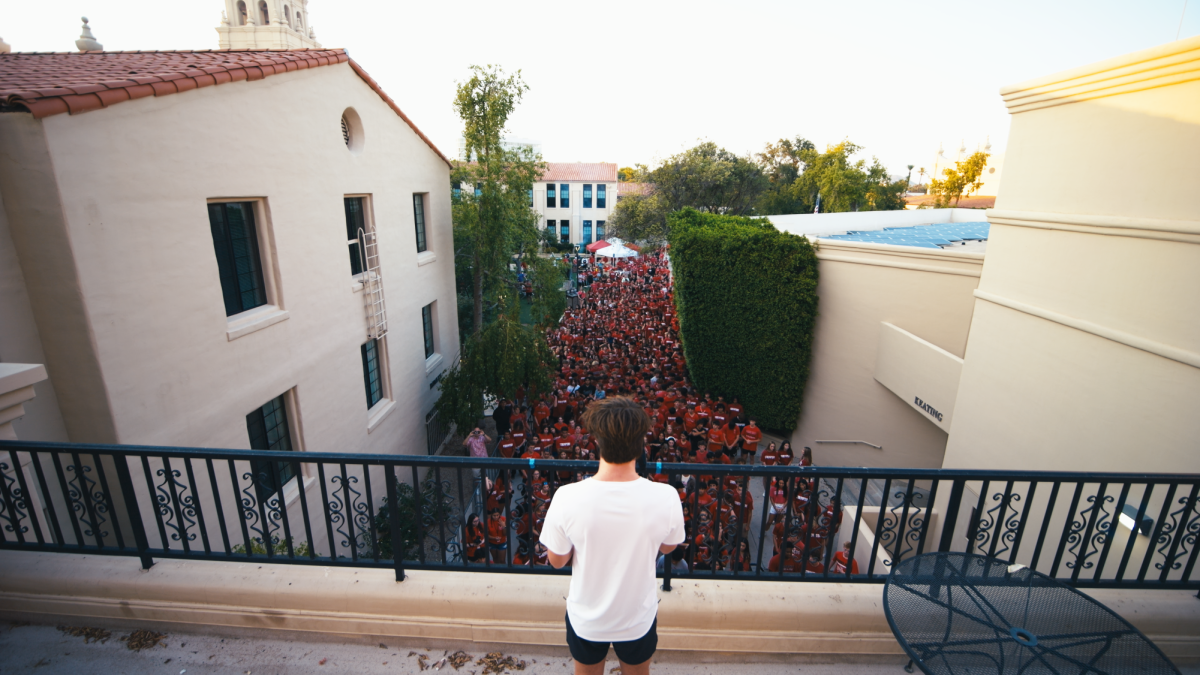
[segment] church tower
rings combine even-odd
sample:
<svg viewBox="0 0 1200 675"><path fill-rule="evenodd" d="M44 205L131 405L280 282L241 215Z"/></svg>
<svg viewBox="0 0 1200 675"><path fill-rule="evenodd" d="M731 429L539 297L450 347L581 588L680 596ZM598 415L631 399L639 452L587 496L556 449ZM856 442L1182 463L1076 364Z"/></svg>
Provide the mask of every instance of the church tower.
<svg viewBox="0 0 1200 675"><path fill-rule="evenodd" d="M224 0L226 8L222 15L221 25L216 29L219 35L219 47L223 49L320 49L321 45L317 41L307 13L307 0Z"/></svg>

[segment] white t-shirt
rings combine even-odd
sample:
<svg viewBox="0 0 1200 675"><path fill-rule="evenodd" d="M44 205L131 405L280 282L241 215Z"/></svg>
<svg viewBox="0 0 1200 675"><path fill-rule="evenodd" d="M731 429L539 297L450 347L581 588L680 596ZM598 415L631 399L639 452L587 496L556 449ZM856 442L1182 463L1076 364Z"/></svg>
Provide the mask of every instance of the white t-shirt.
<svg viewBox="0 0 1200 675"><path fill-rule="evenodd" d="M657 612L655 565L660 544L681 544L685 537L682 507L677 491L672 487L640 478L635 481L613 482L590 479L560 487L556 492L546 515L540 540L550 551L564 556L574 548L571 583L567 603L567 613L577 636L593 642L619 642L639 639L649 631Z"/></svg>

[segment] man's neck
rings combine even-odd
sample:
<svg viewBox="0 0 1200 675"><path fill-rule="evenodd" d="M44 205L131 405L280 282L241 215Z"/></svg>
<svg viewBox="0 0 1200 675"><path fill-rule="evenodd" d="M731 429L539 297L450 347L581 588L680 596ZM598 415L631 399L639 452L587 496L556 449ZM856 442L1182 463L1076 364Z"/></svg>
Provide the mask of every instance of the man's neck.
<svg viewBox="0 0 1200 675"><path fill-rule="evenodd" d="M625 463L617 464L610 463L601 458L599 464L599 469L593 477L594 480L605 482L629 482L639 480L636 467L636 460Z"/></svg>

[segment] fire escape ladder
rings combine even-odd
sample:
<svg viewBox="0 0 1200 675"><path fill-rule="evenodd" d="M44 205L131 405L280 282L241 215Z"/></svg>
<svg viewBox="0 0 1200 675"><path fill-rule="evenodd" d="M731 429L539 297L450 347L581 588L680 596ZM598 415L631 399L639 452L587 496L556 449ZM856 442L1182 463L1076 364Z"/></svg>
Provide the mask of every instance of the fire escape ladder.
<svg viewBox="0 0 1200 675"><path fill-rule="evenodd" d="M367 323L368 339L377 339L387 335L387 319L383 283L379 264L377 232L373 231L366 232L361 227L358 232L360 250L364 268L363 280L364 286L364 299Z"/></svg>

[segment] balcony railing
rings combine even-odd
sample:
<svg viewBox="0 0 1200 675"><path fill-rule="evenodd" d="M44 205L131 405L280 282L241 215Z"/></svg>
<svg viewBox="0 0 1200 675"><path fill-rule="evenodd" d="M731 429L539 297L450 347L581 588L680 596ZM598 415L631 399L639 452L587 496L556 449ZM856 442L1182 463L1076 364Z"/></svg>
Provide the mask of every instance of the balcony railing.
<svg viewBox="0 0 1200 675"><path fill-rule="evenodd" d="M596 470L596 462L281 452L11 442L0 442L0 546L5 549L135 556L148 568L156 557L391 568L399 581L408 569L564 574L539 562L535 536L547 501L563 481L577 480ZM1078 587L1200 588L1200 575L1195 574L1200 533L1200 475L837 468L650 463L643 471L679 487L689 518L687 546L660 563L666 589L672 577L882 583L895 562L928 551L972 551L1030 567ZM504 519L483 524L481 541L467 522L497 510Z"/></svg>

